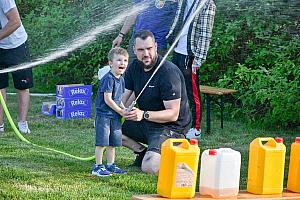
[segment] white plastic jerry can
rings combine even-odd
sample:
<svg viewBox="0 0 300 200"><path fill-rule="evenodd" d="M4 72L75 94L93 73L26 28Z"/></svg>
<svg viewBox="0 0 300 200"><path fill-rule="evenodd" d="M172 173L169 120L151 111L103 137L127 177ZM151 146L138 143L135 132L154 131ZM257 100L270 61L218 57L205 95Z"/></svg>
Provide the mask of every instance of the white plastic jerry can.
<svg viewBox="0 0 300 200"><path fill-rule="evenodd" d="M202 153L201 158L200 179L199 190L201 195L209 195L214 198L218 198L233 197L237 196L239 191L240 172L241 160L241 153L230 148L220 148L218 149L212 149L206 150Z"/></svg>

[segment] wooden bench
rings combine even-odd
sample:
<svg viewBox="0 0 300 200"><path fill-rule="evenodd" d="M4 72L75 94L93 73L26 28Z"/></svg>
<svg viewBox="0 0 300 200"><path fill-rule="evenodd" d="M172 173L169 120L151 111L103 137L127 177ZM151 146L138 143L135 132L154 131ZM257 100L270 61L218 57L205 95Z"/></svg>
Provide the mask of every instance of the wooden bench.
<svg viewBox="0 0 300 200"><path fill-rule="evenodd" d="M211 105L212 97L219 97L220 99L220 104L217 100L217 105L221 106L220 107L221 113L221 127L223 130L223 122L224 118L223 114L224 110L224 96L237 92L236 90L232 89L220 88L202 85L200 85L200 91L203 95L204 93L206 104L206 132L209 133L210 133L211 125L211 114L210 116L211 109Z"/></svg>
<svg viewBox="0 0 300 200"><path fill-rule="evenodd" d="M214 199L214 200L222 200L237 199L257 200L299 200L300 198L300 193L293 193L288 191L284 191L282 194L274 195L259 195L251 194L245 191L240 191L237 197L238 198L226 198ZM134 200L166 200L167 198L160 197L158 194L150 194L146 195L136 195L131 198ZM189 200L213 200L211 196L201 195L197 192L194 198L193 198ZM175 200L177 199L172 199Z"/></svg>

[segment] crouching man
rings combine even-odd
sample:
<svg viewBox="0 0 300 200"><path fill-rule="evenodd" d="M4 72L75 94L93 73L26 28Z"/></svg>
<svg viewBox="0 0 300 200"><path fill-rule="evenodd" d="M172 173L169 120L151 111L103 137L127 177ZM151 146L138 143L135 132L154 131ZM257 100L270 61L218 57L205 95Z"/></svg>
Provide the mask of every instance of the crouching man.
<svg viewBox="0 0 300 200"><path fill-rule="evenodd" d="M135 108L125 114L125 122L122 127L123 139L123 145L133 150L137 155L136 159L133 165L140 166L143 172L157 174L160 166L161 150L161 145L167 138L185 138L185 135L189 128L191 120L184 78L178 67L166 60L162 66L161 66L137 101L138 108ZM125 73L125 92L123 96L123 102L127 108L140 93L142 89L162 60L161 56L157 54L157 44L152 33L147 30L141 30L135 34L134 51L137 57L129 66ZM142 144L148 145L147 147Z"/></svg>

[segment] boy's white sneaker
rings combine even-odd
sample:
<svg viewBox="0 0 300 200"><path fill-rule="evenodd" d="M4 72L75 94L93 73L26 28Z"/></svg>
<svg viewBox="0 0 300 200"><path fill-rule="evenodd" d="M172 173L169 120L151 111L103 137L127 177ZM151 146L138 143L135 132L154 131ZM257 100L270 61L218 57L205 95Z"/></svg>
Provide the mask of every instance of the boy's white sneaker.
<svg viewBox="0 0 300 200"><path fill-rule="evenodd" d="M0 125L0 134L3 133L4 133L4 124Z"/></svg>
<svg viewBox="0 0 300 200"><path fill-rule="evenodd" d="M186 133L186 138L191 139L196 139L201 138L201 129L197 130L196 128L190 128L187 134Z"/></svg>
<svg viewBox="0 0 300 200"><path fill-rule="evenodd" d="M28 134L26 133L30 134L31 132L29 128L28 129L28 125L27 121L21 121L19 122L18 123L18 127L20 132L24 134Z"/></svg>

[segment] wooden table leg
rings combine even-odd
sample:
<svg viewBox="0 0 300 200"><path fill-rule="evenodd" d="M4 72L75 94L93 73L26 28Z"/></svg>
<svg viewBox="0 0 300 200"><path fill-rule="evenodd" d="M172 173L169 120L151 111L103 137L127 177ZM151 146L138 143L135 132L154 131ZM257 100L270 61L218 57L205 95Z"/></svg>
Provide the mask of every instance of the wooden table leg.
<svg viewBox="0 0 300 200"><path fill-rule="evenodd" d="M211 126L210 121L210 103L211 99L210 95L205 95L206 97L206 132L209 133L210 133L210 124Z"/></svg>
<svg viewBox="0 0 300 200"><path fill-rule="evenodd" d="M223 130L223 124L224 116L223 118L224 104L224 97L222 94L221 98L221 102L220 106L221 112L221 127Z"/></svg>

